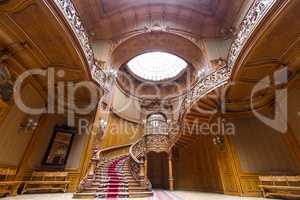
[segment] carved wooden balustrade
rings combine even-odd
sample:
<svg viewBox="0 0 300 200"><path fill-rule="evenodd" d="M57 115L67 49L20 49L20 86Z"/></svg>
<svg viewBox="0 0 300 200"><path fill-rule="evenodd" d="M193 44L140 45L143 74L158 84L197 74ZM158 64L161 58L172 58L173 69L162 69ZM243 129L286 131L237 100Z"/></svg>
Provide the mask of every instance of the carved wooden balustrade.
<svg viewBox="0 0 300 200"><path fill-rule="evenodd" d="M100 150L99 149L95 147L93 150L93 153L87 170L86 174L82 180L81 181L77 189L77 192L81 192L85 189L90 187L92 183L95 179L95 171L98 165L112 158L109 156L109 152L115 151L119 149L126 148L127 148L131 145L130 144L126 144L126 145L115 146L107 148Z"/></svg>
<svg viewBox="0 0 300 200"><path fill-rule="evenodd" d="M150 182L146 176L145 178L145 164L143 158L144 160L145 152L145 138L143 137L130 147L129 154L130 157L129 162L130 169L132 174L136 180L140 182L140 185L146 187L150 190L152 189L152 186Z"/></svg>
<svg viewBox="0 0 300 200"><path fill-rule="evenodd" d="M93 151L93 152L88 168L86 174L82 180L80 182L77 188L77 192L81 192L85 189L89 187L91 187L92 183L95 178L95 171L96 167L100 161L99 156L99 152L98 148L94 148Z"/></svg>
<svg viewBox="0 0 300 200"><path fill-rule="evenodd" d="M145 175L145 167L144 158L147 152L165 152L170 153L172 148L175 144L177 140L179 131L179 126L175 123L171 123L173 124L169 125L168 134L156 134L144 135L143 137L130 147L129 153L130 159L129 161L130 169L132 173L136 180L140 182L141 185L147 187L151 190L152 186L151 187L151 183Z"/></svg>
<svg viewBox="0 0 300 200"><path fill-rule="evenodd" d="M97 66L95 61L94 54L87 31L85 29L78 13L72 1L73 0L51 0L61 13L61 15L66 19L64 19L67 24L74 34L81 48L86 60L87 64L88 64L91 75L94 81L98 83L100 87L107 91L106 86L107 76L106 72Z"/></svg>
<svg viewBox="0 0 300 200"><path fill-rule="evenodd" d="M145 141L146 152L155 152L159 153L161 152L165 152L169 153L171 143L170 145L170 141L171 142L168 134L153 134L149 135L144 135Z"/></svg>

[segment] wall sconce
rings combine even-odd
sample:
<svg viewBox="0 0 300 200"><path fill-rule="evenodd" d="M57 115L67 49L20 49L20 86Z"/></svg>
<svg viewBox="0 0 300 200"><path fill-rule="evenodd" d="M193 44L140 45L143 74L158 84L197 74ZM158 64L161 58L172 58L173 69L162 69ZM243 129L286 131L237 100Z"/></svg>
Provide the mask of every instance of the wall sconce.
<svg viewBox="0 0 300 200"><path fill-rule="evenodd" d="M26 116L22 123L21 123L19 128L22 133L29 133L35 131L38 126L39 122L39 117L35 116Z"/></svg>
<svg viewBox="0 0 300 200"><path fill-rule="evenodd" d="M105 130L108 124L108 122L102 119L100 121L100 128L103 132Z"/></svg>

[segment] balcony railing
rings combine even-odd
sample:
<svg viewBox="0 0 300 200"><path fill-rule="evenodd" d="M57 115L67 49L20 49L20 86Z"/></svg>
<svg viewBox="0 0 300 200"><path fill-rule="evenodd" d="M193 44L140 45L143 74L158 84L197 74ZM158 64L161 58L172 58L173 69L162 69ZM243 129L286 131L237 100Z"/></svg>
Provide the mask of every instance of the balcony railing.
<svg viewBox="0 0 300 200"><path fill-rule="evenodd" d="M55 4L58 9L73 32L81 48L87 62L88 63L90 72L93 79L95 81L96 81L104 90L107 77L105 72L95 64L95 62L94 53L89 39L88 34L85 29L78 13L76 9L71 0L52 0Z"/></svg>

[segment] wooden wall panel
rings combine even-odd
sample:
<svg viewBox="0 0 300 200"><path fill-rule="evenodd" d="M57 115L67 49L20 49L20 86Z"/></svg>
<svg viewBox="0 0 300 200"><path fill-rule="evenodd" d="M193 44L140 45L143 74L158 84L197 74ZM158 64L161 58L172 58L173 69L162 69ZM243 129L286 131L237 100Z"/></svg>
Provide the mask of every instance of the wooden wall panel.
<svg viewBox="0 0 300 200"><path fill-rule="evenodd" d="M280 134L263 125L256 119L240 119L234 121L236 128L236 135L234 136L226 137L224 149L218 153L220 169L221 173L224 192L228 194L234 194L244 196L261 196L261 192L258 186L259 182L258 177L261 175L281 175L298 174L299 168L297 157L293 151L287 138L288 134Z"/></svg>
<svg viewBox="0 0 300 200"><path fill-rule="evenodd" d="M120 118L117 116L113 114L111 114L109 118L109 121L108 126L104 134L102 141L100 145L101 149L104 149L116 146L125 145L130 144L135 142L142 137L143 133L143 132L137 124L128 121Z"/></svg>
<svg viewBox="0 0 300 200"><path fill-rule="evenodd" d="M21 161L26 148L32 136L32 133L24 133L20 131L20 126L23 121L27 117L15 104L10 107L8 112L4 118L0 123L0 138L1 136L0 144L1 148L0 155L0 165L6 165L18 167ZM41 97L31 85L26 85L22 91L21 97L25 104L29 106L42 107L44 103Z"/></svg>
<svg viewBox="0 0 300 200"><path fill-rule="evenodd" d="M257 119L251 118L247 119L238 119L233 122L236 126L236 135L232 137L232 141L234 145L240 164L240 168L242 172L249 173L254 173L258 174L265 173L283 174L290 173L297 173L297 162L292 155L292 152L289 151L288 145L285 140L285 135L277 132L271 128L265 125Z"/></svg>
<svg viewBox="0 0 300 200"><path fill-rule="evenodd" d="M128 155L129 153L129 151L130 145L126 145L128 146L120 147L122 148L113 149L110 151L105 151L103 154L104 157L107 158L114 158L119 157L124 155Z"/></svg>
<svg viewBox="0 0 300 200"><path fill-rule="evenodd" d="M241 194L241 190L240 181L238 176L238 172L234 162L234 156L232 152L232 148L229 143L227 138L225 138L224 145L218 148L218 154L217 152L218 158L218 162L221 178L222 179L223 191L225 194L232 195L239 195Z"/></svg>
<svg viewBox="0 0 300 200"><path fill-rule="evenodd" d="M203 136L196 139L190 144L185 148L178 148L174 156L174 163L175 189L186 190L207 191L210 192L221 192L222 190L221 182L218 168L217 161L216 153L212 144L212 141L210 137Z"/></svg>

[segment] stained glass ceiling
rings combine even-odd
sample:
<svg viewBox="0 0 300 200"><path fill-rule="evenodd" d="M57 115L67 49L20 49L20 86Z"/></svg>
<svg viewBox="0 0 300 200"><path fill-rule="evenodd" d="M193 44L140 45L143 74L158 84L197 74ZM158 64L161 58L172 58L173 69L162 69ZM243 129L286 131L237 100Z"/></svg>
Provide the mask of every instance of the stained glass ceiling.
<svg viewBox="0 0 300 200"><path fill-rule="evenodd" d="M169 53L161 52L151 52L149 53L145 53L135 57L131 60L127 64L132 73L133 73L137 76L143 79L153 81L161 81L170 79L175 77L179 75L188 65L184 60L177 56Z"/></svg>

